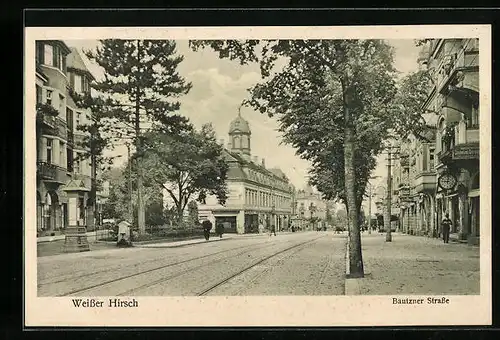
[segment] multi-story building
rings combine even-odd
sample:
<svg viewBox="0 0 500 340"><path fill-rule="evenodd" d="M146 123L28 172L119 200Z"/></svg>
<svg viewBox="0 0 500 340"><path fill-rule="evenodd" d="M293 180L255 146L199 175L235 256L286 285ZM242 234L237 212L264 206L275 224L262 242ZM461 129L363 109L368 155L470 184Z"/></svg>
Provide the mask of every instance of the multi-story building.
<svg viewBox="0 0 500 340"><path fill-rule="evenodd" d="M420 59L432 74L433 85L429 90L429 96L423 107L436 115L436 130L434 163L437 174L437 182L435 186L435 221L437 226L436 233L440 233L440 223L445 212L449 213L453 223L452 233L457 233L460 239L468 240L472 243L478 243L480 230L479 219L479 80L479 39L435 39L430 41L423 47L422 52L426 57Z"/></svg>
<svg viewBox="0 0 500 340"><path fill-rule="evenodd" d="M401 143L399 154L395 164L393 174L395 182L394 187L397 193L396 199L399 203L400 209L400 226L402 231L414 235L420 235L435 236L435 229L436 223L434 214L436 178L435 165L435 126L436 120L434 115L425 115L425 119L428 126L427 130L423 132L419 138L411 134L408 141Z"/></svg>
<svg viewBox="0 0 500 340"><path fill-rule="evenodd" d="M323 200L319 192L315 192L311 186L307 186L305 189L297 191L296 199L297 205L297 213L298 211L296 222L297 226L303 230L309 230L314 228L318 221L326 221L327 202Z"/></svg>
<svg viewBox="0 0 500 340"><path fill-rule="evenodd" d="M37 227L39 233L60 231L68 226L68 204L76 205L72 211L77 211L77 217L79 225L94 225L93 208L87 204L91 187L92 165L90 161L89 152L81 147L84 134L78 130L78 126L89 123L92 118L90 110L80 108L76 105L70 95L70 88L81 94L90 92L90 83L94 78L88 70L76 49L68 47L63 41L55 40L36 41L36 75L37 133L36 137L37 153ZM69 202L66 192L68 188L72 190L77 189L82 193L76 201Z"/></svg>
<svg viewBox="0 0 500 340"><path fill-rule="evenodd" d="M294 188L285 174L279 168L266 168L264 158L260 162L257 156L251 157L251 131L249 123L240 114L230 123L229 132L229 142L224 151L224 156L229 166L227 177L228 195L225 205L220 205L215 197L211 196L207 197L206 203L198 206L200 220L209 219L215 224L224 224L226 232L239 233L253 233L259 232L259 224L266 228L274 225L278 231L287 229L294 211ZM224 141L221 142L224 147Z"/></svg>

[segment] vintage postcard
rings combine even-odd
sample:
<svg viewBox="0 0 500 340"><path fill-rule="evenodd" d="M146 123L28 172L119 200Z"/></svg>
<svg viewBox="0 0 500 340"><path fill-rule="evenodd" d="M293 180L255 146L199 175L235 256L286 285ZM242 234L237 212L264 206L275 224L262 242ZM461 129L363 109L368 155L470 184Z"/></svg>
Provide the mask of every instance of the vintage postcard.
<svg viewBox="0 0 500 340"><path fill-rule="evenodd" d="M487 325L492 321L491 300L491 28L487 25L427 25L417 26L263 27L207 27L25 28L25 143L24 310L26 326L386 326Z"/></svg>

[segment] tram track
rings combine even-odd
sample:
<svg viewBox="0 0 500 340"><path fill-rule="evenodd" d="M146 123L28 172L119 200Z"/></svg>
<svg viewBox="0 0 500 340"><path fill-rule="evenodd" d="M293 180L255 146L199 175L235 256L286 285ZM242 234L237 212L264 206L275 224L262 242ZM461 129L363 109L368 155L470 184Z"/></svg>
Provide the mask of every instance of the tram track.
<svg viewBox="0 0 500 340"><path fill-rule="evenodd" d="M236 254L238 256L254 251L274 246L274 244L266 244L261 247L255 247L255 245L241 246L198 257L172 263L145 270L105 281L84 287L71 290L62 294L56 295L57 297L68 296L83 293L90 290L107 286L111 286L118 283L147 274L190 262L192 262L223 253L227 253L237 249L250 248ZM221 259L217 259L177 272L162 278L127 290L118 294L112 294L118 296L123 296L129 293L152 286L156 284L168 281L181 276L192 271L203 267L204 266L224 260L226 257Z"/></svg>
<svg viewBox="0 0 500 340"><path fill-rule="evenodd" d="M233 279L245 273L259 265L271 259L277 255L280 255L300 247L300 248L297 252L301 250L311 243L312 243L324 237L325 237L323 234L322 236L288 247L265 257L244 268L229 276L225 278L195 294L198 296L204 296L227 283ZM263 273L259 273L258 276L261 274Z"/></svg>
<svg viewBox="0 0 500 340"><path fill-rule="evenodd" d="M57 280L46 281L38 284L38 288L45 286L59 283L66 282L70 280L77 280L80 278L87 278L90 276L96 276L103 273L121 269L126 268L129 264L124 264L111 268L105 268L101 270L95 271L90 274L87 273L79 275L69 274L65 275L63 279L59 275ZM152 270L164 268L166 266L173 266L204 258L208 256L212 256L220 254L229 251L240 249L243 247L251 247L254 245L248 245L246 246L240 246L215 252L213 253L184 260L167 264L163 266L152 268ZM144 265L159 261L161 261L161 258L155 258L139 263L142 265Z"/></svg>

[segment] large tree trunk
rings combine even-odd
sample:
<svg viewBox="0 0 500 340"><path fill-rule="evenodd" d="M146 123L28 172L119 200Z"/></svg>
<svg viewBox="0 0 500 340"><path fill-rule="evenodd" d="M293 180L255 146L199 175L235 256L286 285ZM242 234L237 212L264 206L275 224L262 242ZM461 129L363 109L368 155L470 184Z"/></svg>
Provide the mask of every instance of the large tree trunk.
<svg viewBox="0 0 500 340"><path fill-rule="evenodd" d="M363 277L364 273L362 257L361 240L359 224L358 209L356 201L355 182L354 151L353 133L352 128L346 126L345 131L344 151L345 163L345 188L348 206L349 232L349 259L350 277Z"/></svg>
<svg viewBox="0 0 500 340"><path fill-rule="evenodd" d="M364 273L362 257L361 242L357 204L355 164L355 154L354 131L351 123L348 93L343 85L344 113L345 125L344 134L344 150L345 184L345 188L348 210L349 230L348 234L349 238L349 268L350 277L355 277L357 278L364 277Z"/></svg>

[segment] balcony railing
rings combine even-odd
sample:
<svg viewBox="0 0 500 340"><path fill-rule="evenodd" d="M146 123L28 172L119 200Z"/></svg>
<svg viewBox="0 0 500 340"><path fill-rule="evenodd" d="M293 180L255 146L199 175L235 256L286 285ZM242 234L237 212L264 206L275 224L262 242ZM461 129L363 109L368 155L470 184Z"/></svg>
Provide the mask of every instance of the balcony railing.
<svg viewBox="0 0 500 340"><path fill-rule="evenodd" d="M41 129L43 134L60 137L64 140L67 140L67 128L66 123L62 118L47 115L43 115L40 122L42 125Z"/></svg>
<svg viewBox="0 0 500 340"><path fill-rule="evenodd" d="M37 174L40 179L47 181L55 182L63 184L67 183L67 173L65 169L56 165L40 161L37 164Z"/></svg>

